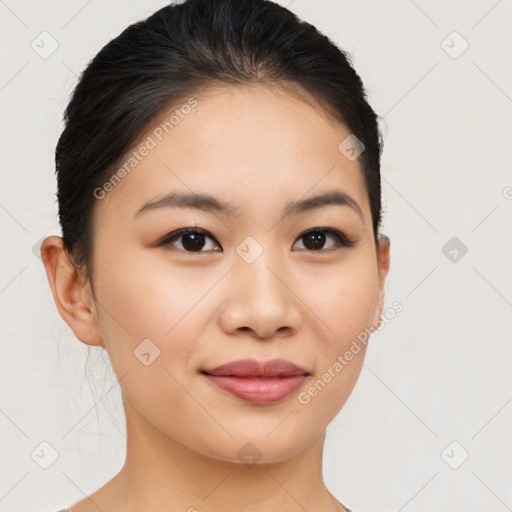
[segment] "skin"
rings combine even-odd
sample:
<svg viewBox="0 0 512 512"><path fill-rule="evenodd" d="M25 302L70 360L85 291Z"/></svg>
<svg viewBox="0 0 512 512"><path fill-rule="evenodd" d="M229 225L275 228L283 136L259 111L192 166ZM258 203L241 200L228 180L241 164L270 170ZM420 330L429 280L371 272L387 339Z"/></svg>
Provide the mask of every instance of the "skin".
<svg viewBox="0 0 512 512"><path fill-rule="evenodd" d="M106 348L121 387L127 426L127 456L122 470L99 490L70 507L71 512L105 511L225 511L228 503L230 510L300 512L345 510L326 488L322 476L322 453L326 427L343 406L356 384L364 359L365 347L306 405L299 403L298 393L308 389L344 353L364 328L377 327L383 307L385 281L389 268L389 238L382 236L376 248L371 226L371 212L359 161L347 159L337 147L351 131L328 115L311 97L297 95L280 88L259 86L217 88L195 96L199 104L103 199L97 201L94 211L94 293L83 274L75 274L57 235L46 238L40 249L57 309L81 342ZM312 374L292 396L270 405L255 405L237 398L212 385L199 371L245 357L263 360L282 358L304 367ZM174 207L133 216L142 205L171 191L208 193L239 208L237 215ZM362 218L349 206L327 205L285 218L281 213L286 203L333 189L344 191L360 205ZM165 246L157 247L158 240L182 227L198 227L210 233L201 252L186 252L182 236ZM328 226L357 241L350 247L341 246L330 234L317 252L307 248L304 230ZM139 344L148 337L160 349L160 355L147 367L133 354ZM250 264L237 254L236 248L250 234L264 252ZM245 465L236 453L250 441L262 456L254 465Z"/></svg>

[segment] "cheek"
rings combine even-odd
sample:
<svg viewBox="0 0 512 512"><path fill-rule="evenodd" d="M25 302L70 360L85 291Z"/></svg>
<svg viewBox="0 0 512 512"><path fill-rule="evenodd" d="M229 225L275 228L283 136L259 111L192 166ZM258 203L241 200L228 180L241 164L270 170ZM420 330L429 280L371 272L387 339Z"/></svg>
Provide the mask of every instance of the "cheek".
<svg viewBox="0 0 512 512"><path fill-rule="evenodd" d="M103 332L108 339L107 346L112 366L124 392L135 409L153 424L167 431L176 419L176 411L188 411L197 416L202 411L187 391L189 373L193 368L197 350L197 341L204 330L201 322L205 280L191 280L182 269L163 268L140 257L135 266L132 260L124 254L106 273L107 265L99 266L98 275L101 279L101 295Z"/></svg>
<svg viewBox="0 0 512 512"><path fill-rule="evenodd" d="M370 326L375 308L378 295L376 282L369 275L358 277L353 276L341 279L333 284L338 285L333 293L332 300L326 302L325 307L328 312L328 318L332 319L330 326L334 332L333 337L340 343L345 345Z"/></svg>
<svg viewBox="0 0 512 512"><path fill-rule="evenodd" d="M369 274L360 275L340 276L331 280L325 288L323 294L318 293L314 302L315 313L325 322L317 322L318 328L315 345L311 347L315 352L316 361L314 378L297 398L299 408L303 408L305 416L319 418L326 426L342 408L353 390L359 377L364 360L370 331L369 329L377 298L377 287L375 277L370 269Z"/></svg>
<svg viewBox="0 0 512 512"><path fill-rule="evenodd" d="M138 368L142 362L137 357L137 353L147 348L152 358L156 356L155 363L168 368L184 368L197 350L197 341L201 336L207 316L204 309L208 302L203 299L205 291L214 286L218 279L215 275L205 275L198 278L199 269L187 269L160 264L143 257L137 258L136 265L126 252L121 258L122 251L118 251L115 264L111 264L106 260L97 266L97 279L100 305L101 329L112 363L118 374L134 366Z"/></svg>
<svg viewBox="0 0 512 512"><path fill-rule="evenodd" d="M138 251L137 258L133 258L125 252L120 258L121 251L117 251L115 266L106 262L98 267L98 274L102 281L100 285L102 302L122 325L131 333L135 333L139 336L160 338L165 337L183 322L187 322L191 313L196 314L200 303L206 291L214 286L219 277L204 269L179 266L160 258Z"/></svg>
<svg viewBox="0 0 512 512"><path fill-rule="evenodd" d="M298 400L300 404L310 408L312 413L325 417L333 417L343 405L354 388L362 367L369 337L370 328L378 297L378 274L374 258L370 255L361 254L349 258L336 270L330 269L322 275L316 275L312 282L316 283L306 296L308 305L312 311L311 318L317 318L316 343L314 347L317 364L315 368L315 381ZM301 286L306 287L305 281Z"/></svg>
<svg viewBox="0 0 512 512"><path fill-rule="evenodd" d="M318 331L319 337L325 341L322 347L329 353L342 350L360 333L370 326L378 299L378 273L375 261L371 253L354 252L338 265L325 266L314 273L306 268L296 275L303 276L296 282L299 293L311 312L310 317L316 319L316 324L322 332Z"/></svg>

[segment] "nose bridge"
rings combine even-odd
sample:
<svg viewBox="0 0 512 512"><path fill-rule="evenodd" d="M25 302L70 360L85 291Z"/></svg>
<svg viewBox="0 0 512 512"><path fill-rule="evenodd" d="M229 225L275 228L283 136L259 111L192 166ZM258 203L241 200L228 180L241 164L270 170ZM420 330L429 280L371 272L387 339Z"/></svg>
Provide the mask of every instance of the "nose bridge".
<svg viewBox="0 0 512 512"><path fill-rule="evenodd" d="M283 274L285 265L280 260L279 255L264 247L253 239L247 238L236 249L233 261L233 268L231 274L232 284L229 294L225 297L225 301L221 316L222 325L225 330L232 332L237 329L251 329L260 337L265 338L269 337L279 329L297 330L300 320L300 314L292 292L286 285L286 280Z"/></svg>
<svg viewBox="0 0 512 512"><path fill-rule="evenodd" d="M258 306L261 307L266 301L274 306L286 299L286 290L282 282L275 274L279 275L283 266L269 248L265 248L261 245L249 240L239 244L236 250L237 254L234 260L234 271L236 282L240 288L240 295L263 302Z"/></svg>

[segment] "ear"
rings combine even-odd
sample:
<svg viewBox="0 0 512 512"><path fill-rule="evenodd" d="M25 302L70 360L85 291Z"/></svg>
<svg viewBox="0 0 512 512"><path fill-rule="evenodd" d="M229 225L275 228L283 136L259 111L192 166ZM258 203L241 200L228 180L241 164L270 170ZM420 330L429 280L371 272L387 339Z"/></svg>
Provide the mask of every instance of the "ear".
<svg viewBox="0 0 512 512"><path fill-rule="evenodd" d="M379 238L377 248L377 258L379 281L379 285L378 296L374 315L372 323L372 329L378 329L383 308L385 291L385 282L390 266L390 238L384 235L380 235Z"/></svg>
<svg viewBox="0 0 512 512"><path fill-rule="evenodd" d="M85 278L84 273L77 273L70 260L63 246L62 238L58 236L48 236L42 243L40 249L41 256L55 303L61 316L71 328L78 339L86 344L104 346L104 343L99 331L98 320L96 313L95 303L92 294L90 284Z"/></svg>

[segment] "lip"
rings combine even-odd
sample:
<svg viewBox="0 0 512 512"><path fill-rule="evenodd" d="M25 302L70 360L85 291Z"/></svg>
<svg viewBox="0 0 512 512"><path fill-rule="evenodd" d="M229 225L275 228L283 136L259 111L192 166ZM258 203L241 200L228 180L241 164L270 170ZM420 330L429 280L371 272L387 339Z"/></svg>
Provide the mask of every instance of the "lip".
<svg viewBox="0 0 512 512"><path fill-rule="evenodd" d="M254 377L288 377L300 375L308 375L307 370L284 359L274 359L267 361L258 361L254 359L245 359L230 362L202 372L215 376Z"/></svg>
<svg viewBox="0 0 512 512"><path fill-rule="evenodd" d="M201 372L208 380L220 388L243 400L256 404L265 404L282 400L292 394L304 381L310 375L307 371L299 366L282 359L276 359L264 362L257 361L252 359L234 361L209 370L205 370Z"/></svg>

